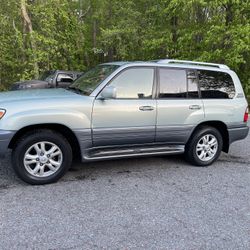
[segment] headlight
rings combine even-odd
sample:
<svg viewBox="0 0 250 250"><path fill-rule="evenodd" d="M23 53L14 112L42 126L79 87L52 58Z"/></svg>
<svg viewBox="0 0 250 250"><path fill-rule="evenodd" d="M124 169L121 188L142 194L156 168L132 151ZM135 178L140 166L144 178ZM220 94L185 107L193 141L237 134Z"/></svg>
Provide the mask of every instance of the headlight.
<svg viewBox="0 0 250 250"><path fill-rule="evenodd" d="M1 109L0 110L0 119L3 117L6 112L5 110Z"/></svg>

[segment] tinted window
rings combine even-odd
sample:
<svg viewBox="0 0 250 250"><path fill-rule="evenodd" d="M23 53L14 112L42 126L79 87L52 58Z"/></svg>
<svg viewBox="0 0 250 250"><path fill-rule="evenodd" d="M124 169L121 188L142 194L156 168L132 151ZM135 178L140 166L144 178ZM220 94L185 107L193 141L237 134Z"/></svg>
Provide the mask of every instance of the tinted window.
<svg viewBox="0 0 250 250"><path fill-rule="evenodd" d="M46 71L41 74L43 75L40 75L39 80L45 81L49 81L50 79L54 77L55 73L55 71Z"/></svg>
<svg viewBox="0 0 250 250"><path fill-rule="evenodd" d="M187 89L186 72L185 70L181 70L171 69L160 68L159 70L159 74L160 88L159 98L186 98L187 96Z"/></svg>
<svg viewBox="0 0 250 250"><path fill-rule="evenodd" d="M127 70L123 72L114 79L110 84L111 85L116 87L117 94L117 98L151 98L152 96L152 92L154 77L154 69L150 68L133 68Z"/></svg>
<svg viewBox="0 0 250 250"><path fill-rule="evenodd" d="M192 70L188 70L187 72L188 88L188 98L199 98L198 85L198 80L197 76L196 71Z"/></svg>
<svg viewBox="0 0 250 250"><path fill-rule="evenodd" d="M235 90L232 78L229 74L222 72L218 72L202 70L198 71L199 78L199 82L202 98L233 98L235 94Z"/></svg>

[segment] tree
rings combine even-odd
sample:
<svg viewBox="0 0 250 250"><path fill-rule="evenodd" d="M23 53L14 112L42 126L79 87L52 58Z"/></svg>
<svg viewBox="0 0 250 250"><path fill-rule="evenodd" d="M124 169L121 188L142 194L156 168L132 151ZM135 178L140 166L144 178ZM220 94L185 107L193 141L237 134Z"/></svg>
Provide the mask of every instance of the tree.
<svg viewBox="0 0 250 250"><path fill-rule="evenodd" d="M99 63L116 60L149 60L161 58L168 58L196 60L227 64L238 73L245 87L246 91L250 90L250 71L248 70L250 62L250 0L155 0L128 0L124 1L116 0L24 0L17 1L9 0L1 2L0 11L1 38L0 43L0 88L5 88L13 82L22 79L29 79L37 76L40 71L52 69L66 69L85 70Z"/></svg>
<svg viewBox="0 0 250 250"><path fill-rule="evenodd" d="M39 70L37 60L36 53L37 49L36 46L36 42L33 36L33 29L31 20L28 14L26 4L26 0L20 0L21 15L23 20L23 34L27 39L26 43L24 46L26 45L26 47L29 51L30 48L32 54L33 58L32 62L33 60L34 73L33 73L36 78L38 78L39 74ZM27 36L25 35L29 35ZM29 49L29 45L30 47Z"/></svg>

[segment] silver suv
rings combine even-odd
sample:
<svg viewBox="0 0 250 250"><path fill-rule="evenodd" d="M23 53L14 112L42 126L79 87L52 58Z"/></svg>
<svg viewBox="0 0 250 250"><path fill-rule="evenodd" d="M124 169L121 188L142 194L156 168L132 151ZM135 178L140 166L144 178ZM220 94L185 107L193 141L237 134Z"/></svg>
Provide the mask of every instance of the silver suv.
<svg viewBox="0 0 250 250"><path fill-rule="evenodd" d="M184 153L189 162L198 166L206 166L212 164L219 156L221 151L228 152L230 143L243 139L247 136L249 129L247 125L248 115L248 105L239 79L236 74L225 65L197 62L170 60L159 60L150 62L117 62L102 64L89 71L77 80L67 89L54 89L15 91L0 93L0 153L4 156L8 148L12 149L12 161L14 170L21 179L30 184L44 184L54 182L64 175L70 166L73 156L80 157L82 161L90 161L119 158L159 155L180 154Z"/></svg>

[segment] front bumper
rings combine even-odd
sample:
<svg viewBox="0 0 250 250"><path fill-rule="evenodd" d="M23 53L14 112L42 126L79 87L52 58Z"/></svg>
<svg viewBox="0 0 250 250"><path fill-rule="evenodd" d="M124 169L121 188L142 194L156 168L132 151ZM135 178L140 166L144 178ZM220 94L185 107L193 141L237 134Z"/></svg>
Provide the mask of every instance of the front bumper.
<svg viewBox="0 0 250 250"><path fill-rule="evenodd" d="M8 146L11 140L15 133L14 131L2 130L0 130L0 157L4 157L8 148Z"/></svg>
<svg viewBox="0 0 250 250"><path fill-rule="evenodd" d="M232 128L228 129L229 137L229 144L230 144L235 141L241 140L246 138L249 132L249 127L246 125L242 127Z"/></svg>

